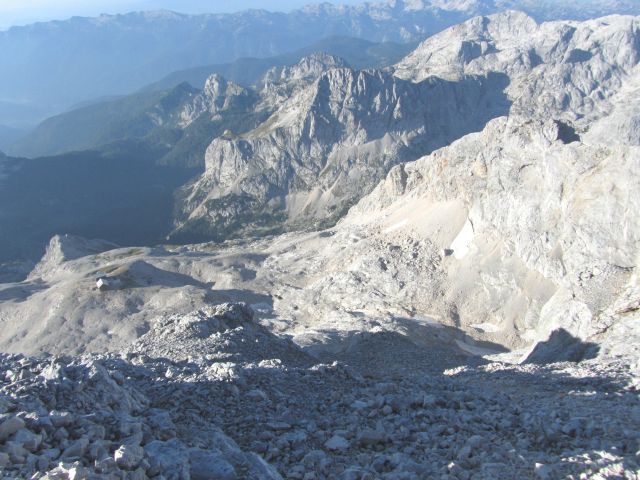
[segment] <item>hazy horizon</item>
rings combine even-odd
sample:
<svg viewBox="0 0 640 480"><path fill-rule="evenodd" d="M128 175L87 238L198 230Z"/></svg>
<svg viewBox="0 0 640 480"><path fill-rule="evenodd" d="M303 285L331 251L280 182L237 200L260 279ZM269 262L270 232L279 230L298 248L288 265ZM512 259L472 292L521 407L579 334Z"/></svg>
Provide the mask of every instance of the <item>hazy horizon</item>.
<svg viewBox="0 0 640 480"><path fill-rule="evenodd" d="M227 13L245 10L251 8L257 8L275 11L287 11L307 5L321 2L312 0L216 0L212 2L201 0L91 0L87 1L77 0L5 0L0 5L0 30L5 30L15 26L20 26L38 22L57 20L63 20L76 16L97 16L101 14L116 14L136 11L159 10L164 9L193 14L204 13ZM330 3L341 4L353 4L364 3L365 0L338 0Z"/></svg>

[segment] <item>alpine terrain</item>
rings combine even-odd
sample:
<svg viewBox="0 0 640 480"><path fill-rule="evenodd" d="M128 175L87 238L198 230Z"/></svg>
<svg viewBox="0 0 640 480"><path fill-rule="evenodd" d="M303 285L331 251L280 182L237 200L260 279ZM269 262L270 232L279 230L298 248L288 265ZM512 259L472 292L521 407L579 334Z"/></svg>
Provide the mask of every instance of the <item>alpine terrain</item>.
<svg viewBox="0 0 640 480"><path fill-rule="evenodd" d="M0 159L0 474L7 479L323 480L640 479L640 15L636 2L407 1L346 7L324 4L285 14L251 11L226 17L147 13L69 22L113 31L139 18L165 25L201 23L200 35L243 26L258 36L228 35L218 47L180 43L194 57L160 63L174 72L145 69L147 87L127 95L95 101L47 119ZM235 61L231 54L261 38L266 58ZM307 48L302 43L338 33L362 38L333 37ZM165 35L152 50L163 59Z"/></svg>

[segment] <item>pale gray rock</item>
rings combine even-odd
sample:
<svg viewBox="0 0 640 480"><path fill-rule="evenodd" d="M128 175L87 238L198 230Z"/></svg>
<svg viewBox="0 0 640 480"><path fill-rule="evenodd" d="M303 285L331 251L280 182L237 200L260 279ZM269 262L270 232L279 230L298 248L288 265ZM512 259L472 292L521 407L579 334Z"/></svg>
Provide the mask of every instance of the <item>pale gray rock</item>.
<svg viewBox="0 0 640 480"><path fill-rule="evenodd" d="M490 123L482 134L472 135L418 162L396 168L374 192L351 211L344 223L364 230L373 218L385 219L377 228L398 238L405 235L415 239L428 238L443 250L450 249L452 253L435 272L446 275L444 296L456 305L455 322L472 333L474 328L486 338L515 339L513 333L516 328L524 341L539 334L544 340L552 330L562 327L582 340L599 331L599 312L616 302L619 295L636 282L632 272L637 264L640 227L630 213L636 209L640 200L636 195L618 196L616 188L631 192L635 176L640 155L635 147L594 147L578 143L564 144L558 124L499 119ZM491 323L471 328L466 319L490 318ZM485 264L489 270L471 274L472 265ZM494 304L491 315L480 306ZM609 191L601 188L608 183L617 187ZM458 225L450 234L445 233L454 223ZM521 293L514 297L513 284ZM447 223L438 223L440 218L448 218ZM602 192L592 198L593 191Z"/></svg>
<svg viewBox="0 0 640 480"><path fill-rule="evenodd" d="M637 83L640 54L638 47L639 17L614 16L583 22L556 21L539 24L525 13L511 11L485 17L478 17L444 31L428 39L396 66L395 75L417 81L434 76L456 80L468 75L482 75L499 72L509 79L505 93L512 102L511 113L530 117L563 119L581 129L610 114L614 109L617 93L632 90ZM626 128L628 140L633 140L634 135L616 119L619 125L611 134L622 133Z"/></svg>
<svg viewBox="0 0 640 480"><path fill-rule="evenodd" d="M356 72L323 55L308 58L298 66L301 78L323 72L310 86L305 79L292 97L278 106L268 122L241 138L221 138L210 145L207 171L187 191L184 220L227 235L230 230L260 224L260 232L332 222L371 188L375 188L336 229L223 246L195 246L178 249L121 249L59 262L46 262L41 277L51 280L0 289L14 296L0 305L4 326L0 341L10 351L100 351L117 348L141 336L169 311L184 316L209 304L240 300L255 304L259 319L277 331L288 332L312 354L340 353L374 368L369 335L354 337L348 332L396 333L447 351L448 362L459 354L496 354L503 348L527 348L559 327L582 339L595 336L619 339L606 346L607 356L620 354L620 339L632 330L637 239L635 182L637 151L628 145L634 143L634 93L637 88L637 18L613 17L595 21L540 24L523 14L511 12L475 19L428 40L396 68L396 76L380 71ZM404 163L466 132L460 122L472 125L497 104L491 102L474 111L477 98L512 100L525 115L491 121L484 129L414 163ZM231 355L234 334L226 329L215 342L210 323L197 321L203 335ZM93 291L95 275L105 271L123 281L123 288L113 292ZM211 366L211 375L239 379L233 358L226 365ZM226 92L237 90L220 79L212 80L224 108ZM607 142L607 118L627 132ZM375 341L376 347L391 349L402 337ZM446 325L437 338L426 332L435 325ZM172 380L180 376L175 367L163 370ZM569 92L567 99L556 98L557 92Z"/></svg>
<svg viewBox="0 0 640 480"><path fill-rule="evenodd" d="M260 240L149 249L119 249L46 264L47 281L31 280L19 288L34 288L2 305L2 345L9 349L69 348L68 337L89 350L114 350L120 353L37 359L6 355L0 356L0 403L6 419L18 412L25 424L3 445L12 477L29 479L40 468L51 478L100 474L114 477L203 478L215 471L229 478L320 478L511 478L537 476L543 478L633 478L638 468L638 358L640 210L640 151L633 144L633 101L623 105L635 68L628 47L636 41L636 21L618 17L590 23L594 38L603 40L589 56L575 50L590 41L584 25L569 21L546 27L518 14L511 13L461 26L463 42L432 48L430 64L449 69L514 48L519 53L523 37L548 49L540 79L528 79L529 65L495 58L515 85L555 89L557 75L567 82L567 110L559 109L554 89L549 99L512 98L526 116L503 117L416 161L379 169L385 179L355 205L335 228L319 232L291 233ZM339 137L358 146L386 128L365 113L380 92L398 104L398 119L384 102L370 111L414 129L413 108L427 108L429 102L403 107L404 95L423 88L381 72L356 72L344 67L325 71L312 87L301 86L295 95L315 94L330 102L311 102L322 116L278 109L271 126L244 139L225 139L230 151L211 160L207 172L234 194L248 184L265 199L274 198L253 171L255 155L224 166L242 147L251 146L262 160L304 148L286 141L313 138L320 152L334 141L332 125L362 135ZM106 269L127 281L118 292L94 292L94 275ZM42 468L25 446L23 428L45 437ZM579 87L587 70L562 65L587 63L608 91ZM620 142L602 142L603 118L619 117ZM111 452L130 448L143 448L146 456L137 465L121 462ZM306 119L320 120L330 114L334 124L318 125L316 136L293 135ZM302 157L293 183L317 178L303 169L318 158ZM125 329L122 348L104 341L107 329ZM466 43L469 30L485 38L476 45ZM346 162L342 172L358 171L357 162ZM345 181L340 188L362 188L363 183ZM526 363L518 364L522 353L534 345ZM609 50L618 39L620 59ZM72 462L58 465L60 452Z"/></svg>
<svg viewBox="0 0 640 480"><path fill-rule="evenodd" d="M205 234L214 237L256 227L269 230L333 222L345 213L345 208L372 189L393 165L415 159L471 131L480 130L489 119L506 113L508 107L502 93L502 80L496 76L468 77L458 83L432 79L417 84L399 79L385 71L355 71L349 68L333 68L323 73L314 83L298 90L283 102L279 102L276 111L259 127L237 138L216 138L206 151L206 174L185 189L181 196L181 214L176 235Z"/></svg>
<svg viewBox="0 0 640 480"><path fill-rule="evenodd" d="M390 72L354 72L332 57L312 56L280 73L291 78L288 87L269 86L262 91L261 109L272 114L257 128L238 137L232 135L215 139L206 151L206 174L182 190L174 239L217 238L332 224L396 165L413 160L470 132L481 130L488 120L508 113L541 119L554 118L563 122L566 138L573 140L594 125L591 141L607 144L607 117L613 115L615 141L620 144L637 144L635 110L622 99L634 97L638 75L637 18L619 16L585 22L565 21L540 24L523 13L511 11L486 17L477 17L428 39ZM276 70L268 78L283 81Z"/></svg>
<svg viewBox="0 0 640 480"><path fill-rule="evenodd" d="M29 107L37 106L35 114L30 108L22 110L31 124L56 113L55 104L64 109L90 98L98 98L118 92L136 91L146 84L172 72L199 65L228 63L243 57L266 57L292 51L292 46L302 47L334 35L343 35L371 40L400 42L419 41L446 28L478 15L485 15L509 9L525 10L539 20L593 18L614 13L640 14L640 9L634 0L587 0L577 3L569 1L493 0L393 0L351 5L316 4L286 14L253 10L227 15L214 14L190 15L164 11L136 12L125 15L107 15L31 25L15 29L3 37L2 50L13 53L2 57L5 64L16 73L1 84L3 98L18 98L33 102ZM85 47L71 59L56 49L58 45L74 43ZM91 40L104 31L111 33L100 46L91 44ZM38 88L37 82L28 81L49 76L48 89ZM100 60L120 68L98 70ZM1 124L16 121L7 113ZM130 49L131 44L139 44L139 49ZM85 76L72 74L84 70Z"/></svg>
<svg viewBox="0 0 640 480"><path fill-rule="evenodd" d="M302 80L307 81L314 81L327 71L334 68L344 68L349 67L346 61L341 58L324 53L314 53L301 59L297 64L289 66L279 67L275 67L266 73L262 81L266 84L264 88L269 88L269 84L295 83Z"/></svg>
<svg viewBox="0 0 640 480"><path fill-rule="evenodd" d="M186 128L197 119L203 115L206 114L213 119L222 112L234 109L240 111L249 109L256 99L256 96L251 91L225 79L219 75L216 74L209 77L206 82L203 91L192 99L184 107L181 113L180 127Z"/></svg>

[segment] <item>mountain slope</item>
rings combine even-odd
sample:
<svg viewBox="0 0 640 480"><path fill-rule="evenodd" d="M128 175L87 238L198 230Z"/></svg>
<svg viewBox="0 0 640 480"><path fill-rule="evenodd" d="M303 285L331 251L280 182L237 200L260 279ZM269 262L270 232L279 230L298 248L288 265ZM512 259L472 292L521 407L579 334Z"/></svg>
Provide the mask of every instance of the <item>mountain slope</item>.
<svg viewBox="0 0 640 480"><path fill-rule="evenodd" d="M241 57L267 57L290 51L292 45L303 46L333 35L345 35L373 41L417 41L476 15L494 13L509 8L522 8L542 20L560 17L584 18L612 13L640 13L638 3L632 0L591 0L585 5L567 1L538 3L526 0L500 1L393 0L385 3L367 3L351 7L326 4L315 5L286 14L254 10L225 15L184 15L166 11L86 18L75 17L70 20L35 24L0 32L0 63L12 74L0 77L0 99L17 99L14 106L26 113L35 107L46 105L49 114L32 112L29 124L64 110L76 103L105 95L128 93L175 71L196 66L230 62ZM42 79L47 79L47 89L41 88ZM7 124L7 118L0 118L0 123Z"/></svg>
<svg viewBox="0 0 640 480"><path fill-rule="evenodd" d="M12 145L9 151L15 155L31 157L54 155L71 151L95 149L118 140L144 137L159 127L168 129L177 128L180 120L180 113L182 106L197 94L198 90L186 84L181 84L170 91L141 93L105 102L101 102L62 114L48 119L27 135Z"/></svg>
<svg viewBox="0 0 640 480"><path fill-rule="evenodd" d="M558 122L540 122L513 118L492 121L482 133L470 135L452 145L416 162L396 167L377 189L350 212L344 223L346 229L371 229L387 241L428 240L442 255L438 270L443 277L432 285L443 291L440 298L436 291L415 296L440 303L446 311L436 312L470 332L474 324L486 322L477 329L486 340L529 341L546 336L559 326L584 339L610 327L611 313L633 297L632 291L638 287L635 273L640 257L640 226L634 213L640 206L640 197L632 186L639 180L640 152L637 147L617 146L592 146L566 139Z"/></svg>
<svg viewBox="0 0 640 480"><path fill-rule="evenodd" d="M17 141L26 135L29 131L25 128L22 129L0 125L0 149L8 151L11 146Z"/></svg>
<svg viewBox="0 0 640 480"><path fill-rule="evenodd" d="M473 354L494 355L515 348L509 359L516 362L528 348L560 327L582 342L597 345L603 358L637 362L640 357L638 331L633 327L638 318L638 263L640 259L640 226L638 222L640 149L632 146L602 146L567 140L560 123L501 117L490 122L482 132L471 134L417 161L399 165L334 228L320 232L286 234L279 237L221 245L207 244L184 247L121 249L58 263L58 240L53 241L48 255L26 284L0 288L7 297L0 310L7 322L2 338L5 345L34 352L53 346L50 329L73 329L64 346L72 351L86 344L99 351L136 338L148 319L167 308L183 312L215 300L246 301L254 305L264 323L293 337L294 341L317 355L348 353L357 335L393 332L411 337L414 342L450 343ZM103 294L93 288L97 273L106 272L121 283L114 291ZM42 316L44 306L54 301L61 307ZM107 323L111 333L100 327Z"/></svg>
<svg viewBox="0 0 640 480"><path fill-rule="evenodd" d="M165 91L147 90L135 94L88 105L48 119L10 148L9 152L14 155L32 157L52 155L81 150L122 151L144 150L154 152L160 164L203 165L206 148L211 141L228 130L238 133L243 133L255 127L257 122L264 120L274 109L278 99L291 93L287 85L311 83L327 69L347 65L342 59L321 53L314 53L306 57L296 58L294 63L281 65L271 60L265 62L258 84L253 88L246 88L215 73L208 75L200 90L184 82Z"/></svg>
<svg viewBox="0 0 640 480"><path fill-rule="evenodd" d="M125 245L135 243L157 243L172 230L176 190L202 170L207 147L213 138L228 138L251 130L271 113L280 99L307 85L327 68L344 65L344 61L325 55L315 55L301 60L299 64L270 71L271 78L266 82L267 95L262 96L215 75L210 77L201 92L183 83L169 92L152 92L85 107L53 119L33 134L28 145L33 149L40 146L33 141L36 137L45 142L49 136L56 142L71 131L76 133L67 140L66 148L83 148L89 142L97 142L96 149L33 159L0 156L0 217L4 221L0 238L0 267L10 279L24 273L25 264L6 264L15 260L33 261L40 256L48 239L55 233L70 233L90 237L97 236Z"/></svg>
<svg viewBox="0 0 640 480"><path fill-rule="evenodd" d="M490 119L510 113L533 118L558 120L565 139L581 139L594 143L634 144L637 140L637 112L634 107L639 83L640 34L637 18L616 16L585 22L555 22L540 24L522 13L511 12L473 19L428 39L392 71L357 71L346 66L342 60L322 54L303 58L297 65L269 70L258 93L213 75L201 93L183 84L169 94L141 93L139 98L154 97L157 103L133 103L131 114L108 105L128 105L126 98L107 105L105 119L117 118L114 129L103 129L100 122L91 123L92 114L105 106L95 105L68 114L91 135L124 132L125 136L99 148L104 158L134 158L159 165L206 169L203 174L179 190L171 237L176 241L224 240L232 237L332 225L396 165L414 160L473 131L480 131ZM140 137L130 137L130 122L140 122ZM615 125L616 138L610 142L609 125ZM183 186L179 183L171 183L173 189Z"/></svg>

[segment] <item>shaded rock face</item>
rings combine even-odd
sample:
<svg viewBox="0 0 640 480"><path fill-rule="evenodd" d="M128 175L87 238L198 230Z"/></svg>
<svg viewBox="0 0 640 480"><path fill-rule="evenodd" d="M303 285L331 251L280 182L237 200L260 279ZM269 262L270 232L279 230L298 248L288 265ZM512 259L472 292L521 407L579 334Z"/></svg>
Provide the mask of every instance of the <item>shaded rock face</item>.
<svg viewBox="0 0 640 480"><path fill-rule="evenodd" d="M579 362L583 360L596 357L598 353L598 345L584 342L578 338L574 337L564 329L559 329L552 332L547 340L538 342L530 353L524 359L521 363L546 364L565 361L572 362Z"/></svg>

